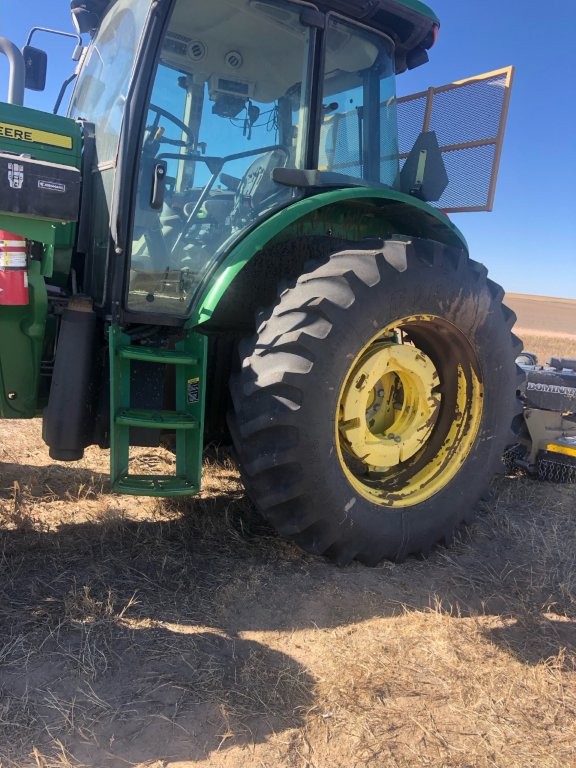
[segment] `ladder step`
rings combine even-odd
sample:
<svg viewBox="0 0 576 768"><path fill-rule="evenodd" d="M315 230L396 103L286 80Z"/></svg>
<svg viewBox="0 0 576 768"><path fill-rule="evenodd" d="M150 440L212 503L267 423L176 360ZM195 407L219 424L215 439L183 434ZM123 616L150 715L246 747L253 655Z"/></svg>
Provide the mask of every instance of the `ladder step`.
<svg viewBox="0 0 576 768"><path fill-rule="evenodd" d="M207 337L194 331L185 330L173 349L162 344L138 346L116 323L109 327L110 377L110 476L113 491L132 495L160 497L189 497L200 492L206 379ZM130 448L144 436L136 432L140 428L140 432L170 430L175 431L175 466L171 473L146 473L146 467L141 468L142 474L131 474ZM139 388L139 376L148 375L145 364L139 366L132 361L156 364L159 369L158 381L151 381L149 386ZM164 410L164 395L169 393L168 387L171 391L174 407Z"/></svg>
<svg viewBox="0 0 576 768"><path fill-rule="evenodd" d="M199 361L185 352L176 350L154 347L132 346L120 346L118 350L119 357L124 359L146 361L146 362L169 363L178 365L197 365Z"/></svg>
<svg viewBox="0 0 576 768"><path fill-rule="evenodd" d="M115 418L115 423L121 426L163 429L199 430L199 423L197 419L183 412L164 410L136 409L121 409L117 411Z"/></svg>
<svg viewBox="0 0 576 768"><path fill-rule="evenodd" d="M153 496L188 496L199 492L199 485L184 477L177 476L155 475L123 474L111 485L114 492L132 495Z"/></svg>

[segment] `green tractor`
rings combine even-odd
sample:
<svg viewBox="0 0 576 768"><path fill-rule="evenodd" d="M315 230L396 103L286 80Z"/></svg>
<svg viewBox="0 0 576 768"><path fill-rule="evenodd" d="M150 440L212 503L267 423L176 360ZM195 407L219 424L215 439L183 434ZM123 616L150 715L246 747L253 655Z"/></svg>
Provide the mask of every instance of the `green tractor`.
<svg viewBox="0 0 576 768"><path fill-rule="evenodd" d="M172 497L194 495L200 490L203 445L215 439L231 441L248 496L281 535L342 565L354 559L369 564L428 551L470 517L511 441L516 405L518 339L511 333L515 315L502 304L503 291L468 254L466 242L445 212L491 208L512 75L511 68L397 99L394 76L426 62L440 26L436 15L418 0L210 0L72 0L71 11L79 35L91 41L80 49L67 118L22 107L25 88L43 88L46 54L0 40L10 62L9 95L0 115L0 416L13 420L43 415L43 436L53 460L78 461L89 444L110 448L110 488L119 493ZM174 475L143 475L133 471L131 446L170 444L176 454Z"/></svg>

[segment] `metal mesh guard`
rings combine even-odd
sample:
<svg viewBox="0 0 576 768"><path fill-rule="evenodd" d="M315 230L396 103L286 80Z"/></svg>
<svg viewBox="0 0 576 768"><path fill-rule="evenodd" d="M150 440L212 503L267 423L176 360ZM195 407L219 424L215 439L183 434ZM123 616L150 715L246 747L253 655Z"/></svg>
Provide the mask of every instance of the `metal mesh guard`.
<svg viewBox="0 0 576 768"><path fill-rule="evenodd" d="M513 74L513 67L506 68L398 99L398 122L400 162L401 168L410 150L421 131L435 131L448 175L449 183L441 198L433 204L446 212L487 211L492 209Z"/></svg>

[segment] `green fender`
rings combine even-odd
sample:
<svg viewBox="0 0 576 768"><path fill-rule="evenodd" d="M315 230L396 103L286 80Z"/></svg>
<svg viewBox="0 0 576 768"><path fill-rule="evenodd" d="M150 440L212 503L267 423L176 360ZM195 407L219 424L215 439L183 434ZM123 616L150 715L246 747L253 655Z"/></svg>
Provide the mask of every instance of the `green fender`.
<svg viewBox="0 0 576 768"><path fill-rule="evenodd" d="M329 229L334 236L357 240L384 231L392 209L396 220L399 214L402 224L388 233L425 237L468 250L464 236L445 214L418 199L391 189L357 188L347 188L321 193L301 200L274 214L253 229L226 255L197 301L186 327L192 328L209 320L218 304L237 275L253 256L275 239L303 234L325 234Z"/></svg>

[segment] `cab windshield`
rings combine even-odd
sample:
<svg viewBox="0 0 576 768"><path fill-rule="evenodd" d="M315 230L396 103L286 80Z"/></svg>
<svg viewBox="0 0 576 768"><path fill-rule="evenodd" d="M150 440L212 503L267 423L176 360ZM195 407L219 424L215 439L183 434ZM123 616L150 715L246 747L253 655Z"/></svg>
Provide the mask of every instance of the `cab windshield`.
<svg viewBox="0 0 576 768"><path fill-rule="evenodd" d="M150 98L141 152L134 220L128 300L128 309L149 313L186 314L191 297L219 254L258 220L290 202L300 191L277 183L271 178L274 168L304 168L309 112L308 80L311 29L300 22L301 8L296 5L255 0L213 0L209 3L196 3L193 15L188 0L177 1L164 38Z"/></svg>
<svg viewBox="0 0 576 768"><path fill-rule="evenodd" d="M325 30L305 24L304 5L282 0L211 0L207 2L175 1L161 42L159 57L152 77L137 170L126 308L139 313L186 317L198 287L247 230L300 197L317 191L298 170L315 169L323 187L363 184L393 186L397 183L398 163L393 45L390 39L329 13ZM95 121L99 161L112 158L116 147L139 33L144 23L148 2L120 0L110 10L95 40L74 98L71 113ZM324 52L322 83L312 83L318 68L314 57L321 48ZM316 45L325 34L324 46Z"/></svg>

